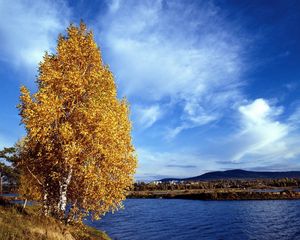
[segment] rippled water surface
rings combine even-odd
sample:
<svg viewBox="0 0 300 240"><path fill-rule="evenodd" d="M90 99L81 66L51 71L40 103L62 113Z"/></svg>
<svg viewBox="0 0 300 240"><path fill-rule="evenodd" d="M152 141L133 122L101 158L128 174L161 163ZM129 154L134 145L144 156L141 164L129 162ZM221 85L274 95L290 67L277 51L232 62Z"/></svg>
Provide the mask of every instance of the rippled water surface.
<svg viewBox="0 0 300 240"><path fill-rule="evenodd" d="M114 214L108 214L100 221L91 222L87 221L88 225L92 226L105 231L112 239L131 240L148 240L157 239L168 240L187 239L191 240L196 239L217 239L230 240L237 239L241 240L254 239L278 239L285 240L300 239L300 200L252 201L210 201L188 200L150 199L130 199L125 201L125 209L121 210Z"/></svg>

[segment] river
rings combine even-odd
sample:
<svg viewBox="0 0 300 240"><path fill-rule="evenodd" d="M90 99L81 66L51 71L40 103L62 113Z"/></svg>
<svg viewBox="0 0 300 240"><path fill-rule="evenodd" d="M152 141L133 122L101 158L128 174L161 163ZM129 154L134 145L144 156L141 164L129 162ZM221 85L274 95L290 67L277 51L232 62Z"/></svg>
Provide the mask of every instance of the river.
<svg viewBox="0 0 300 240"><path fill-rule="evenodd" d="M253 239L262 240L275 239L287 240L300 239L300 200L290 200L230 201L212 201L190 200L166 199L129 199L124 202L125 208L113 214L106 214L101 220L92 222L87 219L86 224L106 232L112 239L129 240L177 240L181 239L194 240L214 240L218 239L227 240L242 240Z"/></svg>

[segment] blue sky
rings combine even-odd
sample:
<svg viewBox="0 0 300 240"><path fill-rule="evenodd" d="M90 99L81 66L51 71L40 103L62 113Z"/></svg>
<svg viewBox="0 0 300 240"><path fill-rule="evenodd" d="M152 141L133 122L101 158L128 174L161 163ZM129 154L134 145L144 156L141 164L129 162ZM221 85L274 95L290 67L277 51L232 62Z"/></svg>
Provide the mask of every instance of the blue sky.
<svg viewBox="0 0 300 240"><path fill-rule="evenodd" d="M0 120L0 147L12 145L25 134L16 107L18 100L20 86L24 84L34 91L38 64L45 51L54 51L58 34L63 33L70 22L78 23L82 18L94 32L96 41L100 46L105 63L109 65L115 76L119 97L126 96L131 104L131 118L133 122L133 140L138 153L139 165L136 176L136 180L148 180L171 176L176 177L194 176L208 171L238 168L252 170L300 170L300 101L299 97L300 83L300 3L296 0L284 1L221 0L211 1L146 1L107 1L40 1L22 0L10 1L0 0L0 42L1 115Z"/></svg>

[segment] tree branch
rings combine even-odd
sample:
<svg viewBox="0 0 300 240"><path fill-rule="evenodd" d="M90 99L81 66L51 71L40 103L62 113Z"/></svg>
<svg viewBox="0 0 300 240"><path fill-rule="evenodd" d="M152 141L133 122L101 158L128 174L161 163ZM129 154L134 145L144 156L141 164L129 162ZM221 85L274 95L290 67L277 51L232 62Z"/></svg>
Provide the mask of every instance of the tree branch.
<svg viewBox="0 0 300 240"><path fill-rule="evenodd" d="M37 181L42 187L43 185L40 180L36 177L28 167L27 165L26 167L29 172Z"/></svg>

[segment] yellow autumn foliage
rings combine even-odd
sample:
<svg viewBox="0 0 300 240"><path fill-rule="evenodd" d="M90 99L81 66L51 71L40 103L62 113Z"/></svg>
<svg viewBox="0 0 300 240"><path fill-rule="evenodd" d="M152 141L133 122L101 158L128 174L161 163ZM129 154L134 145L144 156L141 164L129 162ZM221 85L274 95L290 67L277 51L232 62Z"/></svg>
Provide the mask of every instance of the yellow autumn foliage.
<svg viewBox="0 0 300 240"><path fill-rule="evenodd" d="M22 181L24 190L29 188L23 185L29 184L40 193L32 192L32 197L43 200L45 208L50 214L54 215L66 209L63 203L65 194L68 202L72 207L67 216L79 220L90 211L95 219L108 211L117 209L125 198L127 190L131 187L137 161L131 138L131 123L129 119L129 105L125 99L118 99L113 75L107 66L103 64L99 48L94 40L93 33L87 30L82 22L79 27L71 25L67 30L67 36L59 36L56 50L56 54L46 54L39 67L39 75L37 79L38 91L31 95L27 88L21 87L21 103L19 107L22 123L26 126L27 135L22 158L23 179L31 178L31 181Z"/></svg>

